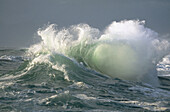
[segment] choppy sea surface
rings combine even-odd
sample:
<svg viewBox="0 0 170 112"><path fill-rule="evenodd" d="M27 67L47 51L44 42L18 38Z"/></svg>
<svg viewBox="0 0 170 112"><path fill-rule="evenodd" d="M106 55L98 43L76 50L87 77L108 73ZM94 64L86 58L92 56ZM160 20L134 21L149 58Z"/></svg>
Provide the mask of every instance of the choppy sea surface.
<svg viewBox="0 0 170 112"><path fill-rule="evenodd" d="M111 24L103 35L97 38L92 39L94 32L96 36L96 31L87 25L72 26L68 29L58 30L52 25L47 26L47 28L38 31L38 34L42 37L42 41L34 45L27 49L10 49L0 48L0 112L48 112L67 111L102 112L119 112L164 111L170 111L170 60L169 51L163 48L167 42L165 41L160 41L150 38L155 33L147 29L138 21L125 21L123 22ZM138 35L141 34L137 40L130 39L132 38L125 39L125 37L132 37L136 38L136 30ZM121 35L118 29L116 32L109 32L109 28L113 29L115 31L115 27L120 29ZM129 28L128 34L123 28L128 24ZM110 38L113 34L121 38L120 40L114 38ZM161 56L158 56L157 48L159 48ZM74 39L76 34L78 38ZM163 53L163 51L168 52L168 53Z"/></svg>

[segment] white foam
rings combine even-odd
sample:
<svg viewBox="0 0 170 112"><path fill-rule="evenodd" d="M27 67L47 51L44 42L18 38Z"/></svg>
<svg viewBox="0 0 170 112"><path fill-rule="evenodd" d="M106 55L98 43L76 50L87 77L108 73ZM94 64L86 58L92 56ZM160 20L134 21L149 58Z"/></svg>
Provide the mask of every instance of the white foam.
<svg viewBox="0 0 170 112"><path fill-rule="evenodd" d="M94 97L90 97L84 94L78 94L74 96L80 99L87 100L96 100L96 98Z"/></svg>

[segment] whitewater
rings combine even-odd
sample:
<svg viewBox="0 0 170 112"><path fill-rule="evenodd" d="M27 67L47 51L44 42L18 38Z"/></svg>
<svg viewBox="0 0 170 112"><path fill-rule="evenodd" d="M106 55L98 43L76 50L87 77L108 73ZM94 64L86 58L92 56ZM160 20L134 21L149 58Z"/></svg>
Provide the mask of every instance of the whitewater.
<svg viewBox="0 0 170 112"><path fill-rule="evenodd" d="M47 24L42 28L38 29L37 34L42 40L26 49L22 49L18 50L14 49L0 49L0 109L2 112L11 111L29 111L42 111L46 112L61 111L143 111L170 111L170 76L169 78L170 71L169 67L170 63L170 44L168 39L164 39L156 32L146 27L145 26L145 21L133 20L125 20L118 22L114 21L103 30L102 31L87 24L81 24L75 25L65 28L61 28L54 24Z"/></svg>

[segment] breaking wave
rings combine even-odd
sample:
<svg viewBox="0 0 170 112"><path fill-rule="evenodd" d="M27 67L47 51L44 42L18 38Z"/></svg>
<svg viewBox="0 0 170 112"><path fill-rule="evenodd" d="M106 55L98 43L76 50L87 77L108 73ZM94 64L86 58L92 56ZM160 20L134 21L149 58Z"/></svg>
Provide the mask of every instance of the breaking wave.
<svg viewBox="0 0 170 112"><path fill-rule="evenodd" d="M91 27L87 24L81 24L75 25L65 28L59 29L56 24L50 24L45 26L45 27L38 30L38 34L42 40L38 43L30 47L28 53L30 55L34 58L32 62L40 63L41 62L50 63L56 66L64 66L64 64L61 64L62 60L57 54L59 54L71 60L81 66L85 66L86 68L91 69L110 77L115 78L119 78L124 80L139 81L145 82L155 86L159 85L156 68L157 63L166 55L169 53L170 47L169 42L166 40L160 39L158 33L144 26L145 21L133 20L125 20L118 22L114 21L103 31L99 31L99 29Z"/></svg>

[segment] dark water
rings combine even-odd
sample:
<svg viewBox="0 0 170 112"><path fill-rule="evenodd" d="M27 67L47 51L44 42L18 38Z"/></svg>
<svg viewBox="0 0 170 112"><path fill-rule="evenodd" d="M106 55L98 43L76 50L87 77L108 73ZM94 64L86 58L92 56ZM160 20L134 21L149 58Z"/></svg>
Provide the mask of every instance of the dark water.
<svg viewBox="0 0 170 112"><path fill-rule="evenodd" d="M46 58L31 58L25 55L27 50L1 49L0 52L0 111L3 112L45 112L68 111L93 111L97 112L120 111L126 112L139 111L170 111L170 78L167 76L163 76L158 79L162 84L158 87L154 87L148 84L139 82L121 80L117 78L112 78L94 71L75 61L60 54L55 54L55 53L50 56L49 60L45 61ZM157 66L160 68L163 66ZM43 60L42 62L39 60Z"/></svg>

